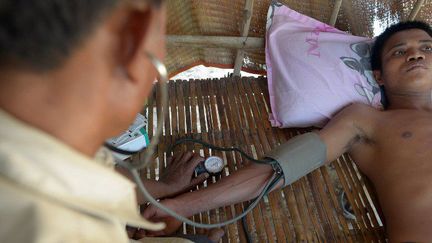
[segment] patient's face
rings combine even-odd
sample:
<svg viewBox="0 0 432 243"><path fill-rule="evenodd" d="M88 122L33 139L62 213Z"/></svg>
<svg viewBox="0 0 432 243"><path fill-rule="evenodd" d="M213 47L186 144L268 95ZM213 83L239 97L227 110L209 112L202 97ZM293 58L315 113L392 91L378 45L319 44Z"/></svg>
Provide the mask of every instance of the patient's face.
<svg viewBox="0 0 432 243"><path fill-rule="evenodd" d="M398 32L391 37L384 46L381 58L382 58L382 74L381 72L382 81L386 88L386 90L395 93L430 92L432 89L432 37L428 35L425 31L418 29L412 29Z"/></svg>

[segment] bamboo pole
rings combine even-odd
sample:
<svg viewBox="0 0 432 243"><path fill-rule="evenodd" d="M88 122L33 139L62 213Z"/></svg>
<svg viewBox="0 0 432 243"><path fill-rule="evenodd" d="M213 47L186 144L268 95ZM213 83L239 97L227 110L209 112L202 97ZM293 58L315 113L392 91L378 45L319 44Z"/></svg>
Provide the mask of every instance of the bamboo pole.
<svg viewBox="0 0 432 243"><path fill-rule="evenodd" d="M418 13L420 9L423 5L425 1L426 0L417 0L408 18L408 20L414 20Z"/></svg>
<svg viewBox="0 0 432 243"><path fill-rule="evenodd" d="M241 36L247 38L250 26L251 18L252 20L253 4L254 0L246 0L244 12L243 24L244 23ZM240 49L236 51L236 55L233 75L236 76L240 76L240 71L243 64L244 52L245 51Z"/></svg>
<svg viewBox="0 0 432 243"><path fill-rule="evenodd" d="M336 21L339 13L342 2L342 0L336 0L332 13L329 23L331 26L335 26Z"/></svg>
<svg viewBox="0 0 432 243"><path fill-rule="evenodd" d="M222 36L202 36L180 35L168 35L166 40L169 47L175 47L184 46L193 47L216 48L244 49L264 49L264 38L256 37L250 37L246 38L242 37Z"/></svg>

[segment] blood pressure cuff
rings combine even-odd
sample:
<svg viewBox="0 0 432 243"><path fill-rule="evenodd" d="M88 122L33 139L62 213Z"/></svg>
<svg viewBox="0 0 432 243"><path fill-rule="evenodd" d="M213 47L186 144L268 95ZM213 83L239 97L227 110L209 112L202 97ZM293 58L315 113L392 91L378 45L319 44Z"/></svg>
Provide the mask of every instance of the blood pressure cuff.
<svg viewBox="0 0 432 243"><path fill-rule="evenodd" d="M271 158L278 162L279 165L282 170L284 178L284 187L292 183L325 164L327 148L325 144L316 133L312 132L297 136L287 141L268 153L265 157Z"/></svg>

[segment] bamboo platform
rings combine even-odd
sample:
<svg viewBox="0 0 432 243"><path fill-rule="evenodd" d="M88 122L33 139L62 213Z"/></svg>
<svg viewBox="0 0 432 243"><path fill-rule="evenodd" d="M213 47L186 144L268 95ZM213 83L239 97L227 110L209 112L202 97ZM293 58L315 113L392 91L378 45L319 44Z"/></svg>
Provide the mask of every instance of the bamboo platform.
<svg viewBox="0 0 432 243"><path fill-rule="evenodd" d="M379 216L377 200L369 182L360 174L348 155L343 155L329 166L318 169L290 186L270 193L247 217L248 228L253 242L386 242L384 227ZM166 165L167 149L176 139L186 137L200 139L219 146L236 146L257 158L262 157L264 153L295 135L308 131L308 129L284 129L272 128L268 119L270 107L266 81L265 77L255 78L226 78L209 80L169 81L169 114L165 120L163 134L155 156L157 162L144 172L148 178L157 178ZM222 176L210 178L201 188L216 181L249 163L236 153L226 153L209 150L198 145L189 144L177 150L193 150L205 156L216 155L224 158L226 166ZM195 215L193 219L199 222L215 222L231 218L243 210L243 204L238 204ZM156 88L148 104L148 108L143 111L149 118L148 130L150 138L155 131L156 115L161 109L156 102L159 93ZM240 221L226 227L222 242L247 242ZM356 216L356 220L346 219L339 203L339 190L344 190ZM183 226L183 233L197 234L202 231L189 226ZM140 160L140 154L133 159Z"/></svg>

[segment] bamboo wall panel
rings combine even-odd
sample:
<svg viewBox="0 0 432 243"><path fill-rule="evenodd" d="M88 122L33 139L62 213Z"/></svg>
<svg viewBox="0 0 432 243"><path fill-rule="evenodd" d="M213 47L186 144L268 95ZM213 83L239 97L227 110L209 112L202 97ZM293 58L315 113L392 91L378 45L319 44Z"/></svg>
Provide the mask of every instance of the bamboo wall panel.
<svg viewBox="0 0 432 243"><path fill-rule="evenodd" d="M167 0L167 35L176 35L217 36L231 36L240 37L243 26L243 12L245 5L245 0ZM340 9L335 26L340 29L358 35L372 37L379 29L387 27L393 23L407 19L417 0L344 0ZM166 62L170 75L173 75L197 64L202 64L233 68L237 50L224 48L169 47ZM336 0L280 0L280 2L297 11L327 24L330 19ZM253 5L253 11L248 36L265 38L265 30L267 13L271 0L256 0ZM245 52L245 62L242 69L265 74L265 57L263 48ZM431 23L432 19L432 1L425 1L416 18Z"/></svg>

